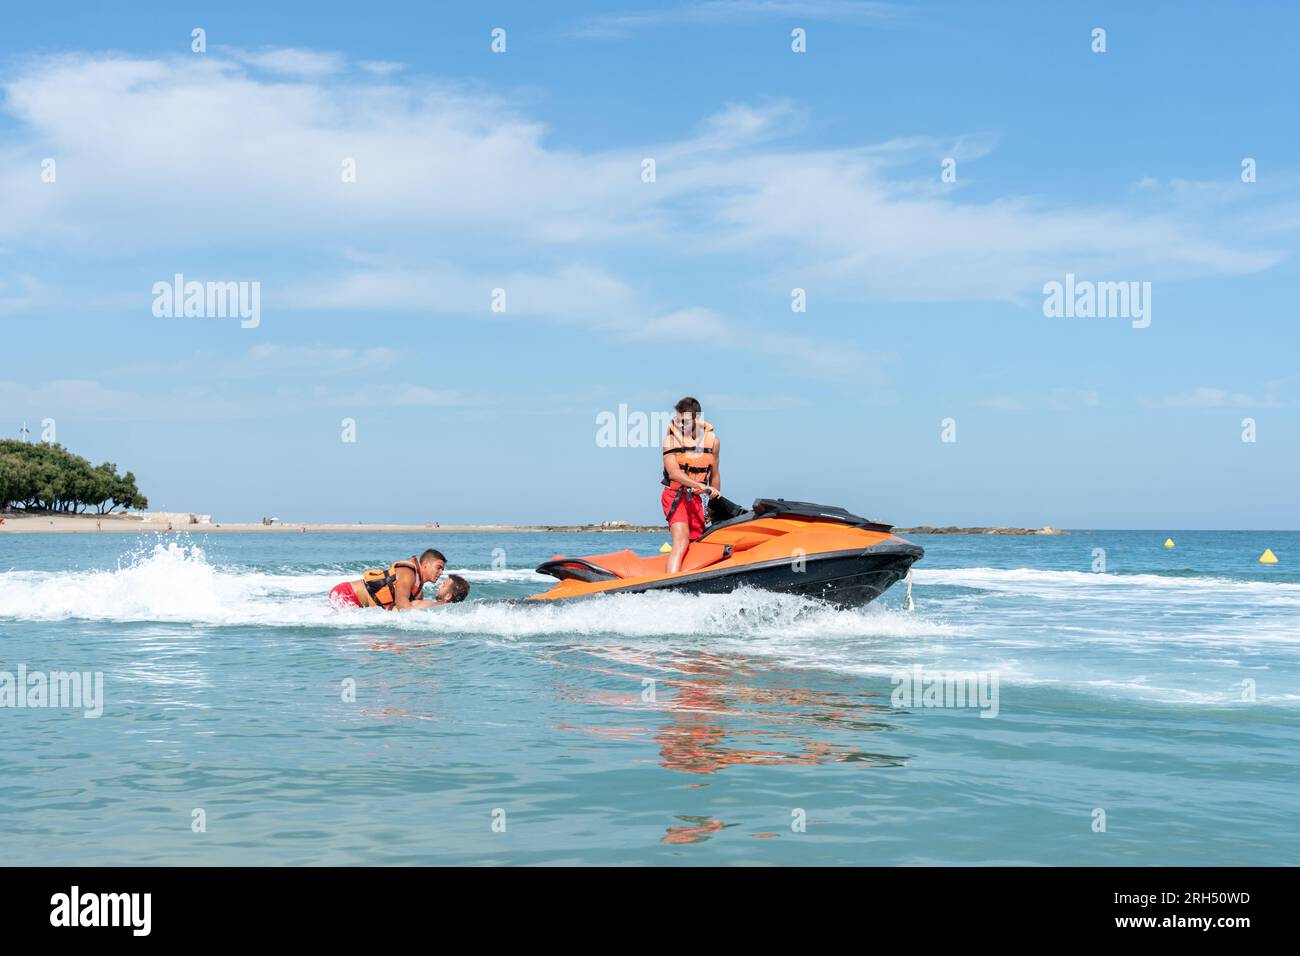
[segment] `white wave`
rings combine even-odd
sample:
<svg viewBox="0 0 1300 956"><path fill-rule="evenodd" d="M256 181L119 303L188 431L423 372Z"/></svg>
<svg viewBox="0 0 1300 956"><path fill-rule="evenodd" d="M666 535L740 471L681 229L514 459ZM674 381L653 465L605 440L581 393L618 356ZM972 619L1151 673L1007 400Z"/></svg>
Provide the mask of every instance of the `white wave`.
<svg viewBox="0 0 1300 956"><path fill-rule="evenodd" d="M545 587L555 583L555 579L537 572L532 568L491 568L487 569L477 568L456 569L448 568L448 573L461 575L472 583L478 582L489 583L521 582Z"/></svg>
<svg viewBox="0 0 1300 956"><path fill-rule="evenodd" d="M1129 680L1099 679L1081 682L1082 686L1110 693L1120 697L1142 697L1172 704L1188 704L1218 706L1242 705L1239 687L1218 691L1197 690L1153 685L1144 675Z"/></svg>
<svg viewBox="0 0 1300 956"><path fill-rule="evenodd" d="M547 602L507 604L503 602L470 603L451 608L443 622L448 630L520 638L554 635L647 638L704 636L725 638L734 635L795 641L804 638L833 639L837 637L900 637L954 633L950 627L913 615L902 614L875 607L857 611L841 610L793 596L745 589L723 595L693 595L670 592L608 596L566 603Z"/></svg>
<svg viewBox="0 0 1300 956"><path fill-rule="evenodd" d="M199 545L157 544L118 570L78 573L0 572L0 619L43 621L76 619L118 622L173 622L219 625L366 627L521 638L553 636L619 635L625 637L724 636L738 634L796 640L806 637L891 636L950 633L950 629L916 616L895 614L874 607L863 612L842 611L792 596L750 590L709 597L679 594L617 595L563 604L480 601L398 615L367 609L333 610L325 600L330 588L348 576L336 573L274 574L211 566ZM462 570L471 583L518 581L526 575L518 569Z"/></svg>
<svg viewBox="0 0 1300 956"><path fill-rule="evenodd" d="M917 567L914 572L915 585L947 585L968 587L982 590L1042 594L1065 590L1076 595L1081 587L1094 592L1121 591L1149 593L1161 600L1170 600L1170 591L1194 594L1217 592L1268 597L1280 597L1288 601L1300 601L1300 584L1274 581L1250 581L1218 577L1197 576L1181 577L1151 574L1122 574L1024 568L998 569L985 567L944 569Z"/></svg>
<svg viewBox="0 0 1300 956"><path fill-rule="evenodd" d="M372 640L377 632L537 645L602 654L619 647L654 656L684 648L761 659L776 666L817 668L859 678L884 678L919 663L933 670L997 672L1004 684L1050 685L1180 703L1229 702L1245 665L1264 652L1284 670L1291 667L1300 638L1294 606L1262 600L1262 596L1300 590L1296 585L1017 569L930 569L916 573L917 612L894 611L888 602L849 612L788 595L743 589L728 595L700 596L669 592L608 596L566 603L484 600L481 592L464 604L402 614L356 609L336 611L327 604L328 589L351 574L321 567L273 572L212 565L200 546L171 542L135 554L118 569L72 573L0 572L0 621L170 622L189 626L171 637L205 639L204 626L330 629L343 640ZM518 594L510 585L539 578L529 570L472 568L458 571L474 582ZM1291 685L1280 676L1260 685L1260 701L1288 700ZM945 594L933 586L963 583L995 594ZM1001 592L1031 597L1008 604ZM1177 616L1194 602L1194 616ZM1185 669L1180 675L1167 672L1165 665ZM1053 602L1047 610L1035 598Z"/></svg>

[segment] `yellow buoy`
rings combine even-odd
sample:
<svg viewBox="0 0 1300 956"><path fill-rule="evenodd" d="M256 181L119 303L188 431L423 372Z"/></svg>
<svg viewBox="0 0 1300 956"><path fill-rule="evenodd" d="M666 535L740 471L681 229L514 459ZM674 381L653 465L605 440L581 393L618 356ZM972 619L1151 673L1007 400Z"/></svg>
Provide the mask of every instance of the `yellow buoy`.
<svg viewBox="0 0 1300 956"><path fill-rule="evenodd" d="M659 549L660 553L670 553L672 550L672 545L666 541Z"/></svg>
<svg viewBox="0 0 1300 956"><path fill-rule="evenodd" d="M1167 538L1163 546L1167 549L1171 549L1175 547L1174 541L1170 538Z"/></svg>
<svg viewBox="0 0 1300 956"><path fill-rule="evenodd" d="M1272 564L1278 563L1278 559L1270 549L1266 549L1264 553L1258 558L1259 563Z"/></svg>

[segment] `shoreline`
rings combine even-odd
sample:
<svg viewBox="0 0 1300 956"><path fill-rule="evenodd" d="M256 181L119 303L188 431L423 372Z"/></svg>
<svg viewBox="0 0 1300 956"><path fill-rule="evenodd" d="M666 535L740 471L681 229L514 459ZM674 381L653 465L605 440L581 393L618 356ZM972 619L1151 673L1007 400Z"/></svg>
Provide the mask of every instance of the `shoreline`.
<svg viewBox="0 0 1300 956"><path fill-rule="evenodd" d="M65 534L153 532L162 533L262 533L273 534L296 533L498 533L525 532L576 533L646 533L667 534L667 528L661 525L538 524L522 525L488 524L481 525L459 524L434 526L429 524L384 524L284 523L273 525L248 522L214 523L183 522L162 517L144 519L122 516L5 514L0 529L0 534L61 533ZM894 534L1060 535L1068 532L1049 528L933 527L894 528Z"/></svg>

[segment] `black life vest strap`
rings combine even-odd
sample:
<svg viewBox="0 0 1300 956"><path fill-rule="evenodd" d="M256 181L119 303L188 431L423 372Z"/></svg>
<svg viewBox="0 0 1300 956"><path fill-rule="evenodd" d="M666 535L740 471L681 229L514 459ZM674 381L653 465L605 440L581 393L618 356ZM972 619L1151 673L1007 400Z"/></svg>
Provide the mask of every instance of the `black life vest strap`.
<svg viewBox="0 0 1300 956"><path fill-rule="evenodd" d="M388 586L392 585L395 581L395 576L391 572L386 569L383 577L371 579L364 582L367 590L372 599L376 597L377 592Z"/></svg>
<svg viewBox="0 0 1300 956"><path fill-rule="evenodd" d="M395 563L394 567L407 567L413 571L415 579L413 588L411 592L411 598L415 599L423 595L423 583L421 579L419 564L419 560L417 556L412 556L411 562L399 562ZM394 582L397 578L394 574Z"/></svg>
<svg viewBox="0 0 1300 956"><path fill-rule="evenodd" d="M690 489L683 485L677 489L676 494L668 511L669 520L671 524L672 517L676 511L684 496L689 507L690 496L692 493Z"/></svg>
<svg viewBox="0 0 1300 956"><path fill-rule="evenodd" d="M420 580L420 573L417 559L413 557L412 562L400 561L385 569L384 577L365 582L366 588L372 599L376 598L377 592L385 587L392 587L396 585L398 578L395 569L399 567L407 567L415 573L415 580L421 595L423 591L423 584ZM413 589L412 596L417 592ZM396 593L394 590L394 604Z"/></svg>

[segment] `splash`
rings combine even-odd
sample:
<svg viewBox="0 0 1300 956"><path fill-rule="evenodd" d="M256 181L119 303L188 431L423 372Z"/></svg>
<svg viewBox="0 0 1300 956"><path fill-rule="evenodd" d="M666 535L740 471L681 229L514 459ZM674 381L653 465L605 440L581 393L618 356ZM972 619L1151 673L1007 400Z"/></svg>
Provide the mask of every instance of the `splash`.
<svg viewBox="0 0 1300 956"><path fill-rule="evenodd" d="M1087 589L1091 596L1105 596L1107 592L1121 595L1144 593L1168 600L1175 594L1191 595L1220 592L1300 603L1300 584L1277 581L1250 580L1202 575L1178 576L1146 573L1124 574L1026 568L1002 569L983 567L965 568L915 568L916 585L951 585L990 591L1045 595L1060 592L1078 596L1079 589Z"/></svg>
<svg viewBox="0 0 1300 956"><path fill-rule="evenodd" d="M613 595L563 604L481 599L450 607L400 614L354 609L335 611L325 601L329 589L345 576L336 569L272 573L211 564L200 546L172 542L156 544L130 556L119 569L80 573L0 572L0 619L28 621L86 620L112 622L163 622L231 626L360 628L492 636L510 640L558 638L746 638L761 641L795 641L806 638L886 636L951 633L951 629L919 617L873 607L863 611L845 611L793 596L745 589L722 596L696 596L668 592L642 595ZM537 581L537 575L516 569L460 569L473 585L488 586Z"/></svg>
<svg viewBox="0 0 1300 956"><path fill-rule="evenodd" d="M113 571L65 572L11 572L0 574L0 618L36 621L76 619L111 621L145 621L223 623L242 606L274 593L302 593L304 582L300 578L259 574L226 573L208 563L200 547L172 542L130 555L126 564Z"/></svg>
<svg viewBox="0 0 1300 956"><path fill-rule="evenodd" d="M615 636L633 638L743 637L784 641L812 638L879 636L904 637L909 635L954 633L952 628L922 618L874 607L861 610L843 610L795 596L745 589L722 595L694 595L670 592L612 595L567 603L514 604L482 602L448 609L447 625L456 631L497 635L512 638L530 638L557 635L585 638Z"/></svg>
<svg viewBox="0 0 1300 956"><path fill-rule="evenodd" d="M561 652L606 653L620 648L637 654L699 650L786 667L809 668L860 678L884 679L917 663L936 669L998 673L1005 687L1073 688L1093 695L1232 704L1244 676L1260 678L1259 700L1275 702L1283 691L1255 668L1262 653L1290 661L1299 651L1300 586L1288 583L1026 569L917 569L917 612L903 612L891 597L862 609L842 610L794 596L744 589L725 595L691 595L671 592L605 596L562 604L502 599L527 593L537 576L519 569L457 569L476 589L466 604L401 614L355 609L334 611L325 600L330 587L356 571L336 565L225 566L213 564L200 546L172 542L143 548L112 569L78 573L0 572L0 622L86 621L123 624L153 622L183 625L178 635L196 640L216 640L212 628L254 628L272 642L286 627L333 634L343 643L369 644L386 632L395 643L421 635Z"/></svg>

